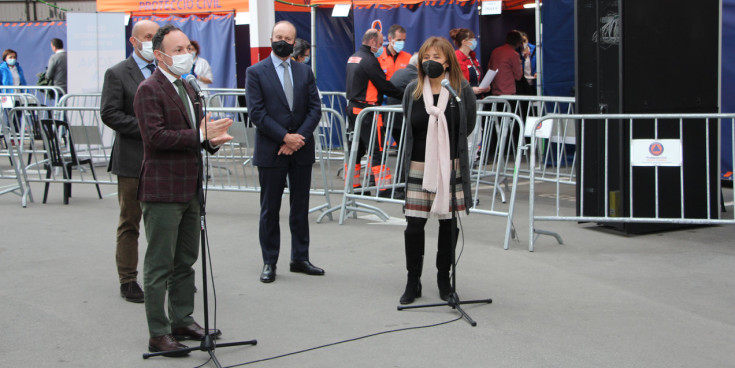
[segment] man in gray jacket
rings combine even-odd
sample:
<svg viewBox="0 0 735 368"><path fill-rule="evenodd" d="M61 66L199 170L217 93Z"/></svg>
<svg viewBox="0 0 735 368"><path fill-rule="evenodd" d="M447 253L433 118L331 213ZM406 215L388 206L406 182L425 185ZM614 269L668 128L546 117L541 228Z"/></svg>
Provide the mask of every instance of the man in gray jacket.
<svg viewBox="0 0 735 368"><path fill-rule="evenodd" d="M57 38L51 39L51 48L54 53L49 60L46 72L45 71L46 78L52 81L52 85L60 87L67 94L67 55L64 49L63 41Z"/></svg>
<svg viewBox="0 0 735 368"><path fill-rule="evenodd" d="M159 27L157 23L147 20L143 20L136 23L133 27L129 41L135 50L129 57L108 69L105 73L101 99L101 117L104 124L115 130L116 134L108 170L117 175L120 213L116 242L116 261L120 285L121 296L130 302L140 303L144 302L144 294L137 282L138 242L142 212L137 196L143 153L143 145L138 120L135 115L133 104L138 85L152 74L155 69L152 45L152 39Z"/></svg>

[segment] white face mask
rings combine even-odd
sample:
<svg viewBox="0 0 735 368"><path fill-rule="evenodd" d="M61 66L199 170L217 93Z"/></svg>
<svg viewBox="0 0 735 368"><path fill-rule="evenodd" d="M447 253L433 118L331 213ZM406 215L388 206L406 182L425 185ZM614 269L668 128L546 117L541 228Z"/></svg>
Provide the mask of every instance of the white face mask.
<svg viewBox="0 0 735 368"><path fill-rule="evenodd" d="M137 41L141 43L141 49L138 49L139 52L141 57L147 61L151 61L154 60L154 54L153 50L152 41L144 41L146 42L141 41L136 38L135 38Z"/></svg>
<svg viewBox="0 0 735 368"><path fill-rule="evenodd" d="M178 55L170 56L162 52L160 53L164 55L172 58L173 64L171 65L167 64L164 60L164 63L168 68L170 72L178 76L185 74L190 72L193 65L192 55L188 53Z"/></svg>

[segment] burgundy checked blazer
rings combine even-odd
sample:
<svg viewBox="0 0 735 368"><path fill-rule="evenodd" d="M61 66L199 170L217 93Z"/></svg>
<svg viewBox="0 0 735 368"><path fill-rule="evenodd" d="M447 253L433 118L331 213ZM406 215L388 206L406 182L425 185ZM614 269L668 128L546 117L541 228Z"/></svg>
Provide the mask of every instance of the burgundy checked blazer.
<svg viewBox="0 0 735 368"><path fill-rule="evenodd" d="M189 202L201 189L202 160L201 148L206 146L211 153L217 150L199 142L199 121L196 125L198 129L193 129L187 109L181 100L175 87L160 70L156 69L153 74L139 85L134 101L134 110L137 117L144 148L144 152L137 198L141 201L156 202ZM186 83L182 83L191 101L195 101L195 94ZM197 115L201 116L201 108Z"/></svg>

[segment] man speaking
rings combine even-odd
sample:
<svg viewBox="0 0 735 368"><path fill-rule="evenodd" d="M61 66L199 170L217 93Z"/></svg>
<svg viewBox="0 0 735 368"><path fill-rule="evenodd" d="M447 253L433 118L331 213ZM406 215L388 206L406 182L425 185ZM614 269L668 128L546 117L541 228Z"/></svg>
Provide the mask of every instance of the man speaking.
<svg viewBox="0 0 735 368"><path fill-rule="evenodd" d="M134 110L138 120L144 151L138 194L140 200L148 245L144 262L144 285L146 314L150 336L148 349L152 352L167 352L187 347L177 341L184 339L200 340L206 335L219 336L219 331L206 332L192 317L194 306L194 271L192 267L198 257L200 233L200 206L202 199L202 147L213 153L219 145L232 139L226 132L233 122L229 119L197 122L197 117L201 115L201 109L194 106L195 95L192 89L181 81L181 75L190 72L193 62L187 48L190 43L188 37L179 29L169 24L160 28L153 37L152 44L158 67L151 76L140 84L134 100ZM169 316L165 311L167 295ZM175 352L168 356L187 354Z"/></svg>

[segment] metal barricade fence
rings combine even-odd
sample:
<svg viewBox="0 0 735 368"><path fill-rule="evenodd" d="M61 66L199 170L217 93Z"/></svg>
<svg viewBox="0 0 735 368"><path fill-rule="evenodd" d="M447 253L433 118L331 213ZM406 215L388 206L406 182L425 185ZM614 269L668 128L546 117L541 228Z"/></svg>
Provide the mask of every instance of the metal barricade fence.
<svg viewBox="0 0 735 368"><path fill-rule="evenodd" d="M398 107L369 107L362 110L356 118L354 132L358 132L364 124L369 124L371 134L366 155L360 164L361 172L356 174L357 165L358 137L353 138L346 170L340 217L341 225L349 214L356 218L357 212L373 214L386 221L389 217L381 208L363 203L358 200L368 200L381 203L405 204L405 200L398 195L401 190L405 190L403 159L405 152L404 142L405 126L403 119L394 119L394 114L402 114L402 109ZM477 164L479 170L484 174L472 176L473 192L473 205L470 212L479 214L506 217L506 231L503 248L508 249L509 240L517 235L513 228L513 211L515 204L518 176L517 171L510 175L512 179L510 200L507 204L503 198L503 205L498 203L500 195L498 191L500 179L504 174L496 169L500 163L497 159L489 161L487 156ZM506 133L514 129L523 130L523 123L516 114L500 112L478 111L478 121L486 122L488 127L487 132L495 131L493 124L505 124L505 134L501 134L499 147L507 147L506 141L512 137ZM401 124L400 137L392 137L398 141L397 153L395 157L391 156L388 149L394 124ZM521 150L525 148L519 139L514 145L517 151L513 153L515 160L510 165L518 168L521 164ZM373 165L369 156L371 151L380 155L380 165ZM379 136L377 127L381 118L385 126L385 132ZM490 139L485 139L481 149L483 152L489 150ZM490 194L481 201L478 201L480 195ZM372 116L372 120L366 121L365 116ZM502 151L496 157L504 156ZM385 148L372 150L378 146ZM371 170L377 166L381 170Z"/></svg>
<svg viewBox="0 0 735 368"><path fill-rule="evenodd" d="M0 114L0 157L7 158L7 162L3 159L0 163L0 179L10 179L12 184L0 186L0 194L15 193L21 197L21 205L26 208L27 202L24 195L25 191L22 172L22 161L19 153L27 146L31 150L35 147L36 141L41 139L40 127L38 123L38 116L26 111L14 111L14 107L39 106L39 102L35 95L24 93L0 93L0 99L2 103L2 114ZM29 123L24 127L22 123L25 116ZM21 134L21 129L27 130L25 134Z"/></svg>
<svg viewBox="0 0 735 368"><path fill-rule="evenodd" d="M21 93L33 95L41 106L56 106L61 97L64 95L64 91L58 86L3 86L0 90L6 93Z"/></svg>
<svg viewBox="0 0 735 368"><path fill-rule="evenodd" d="M321 98L322 106L328 108L335 110L346 120L346 107L348 102L346 98L346 92L324 91L326 92L320 91L319 93Z"/></svg>
<svg viewBox="0 0 735 368"><path fill-rule="evenodd" d="M47 116L38 120L43 144L37 144L21 148L18 153L25 185L23 197L24 206L28 197L33 201L29 182L58 183L70 184L74 183L91 184L116 184L116 178L107 171L109 160L109 145L105 145L102 138L108 128L99 119L99 107L54 107L32 106L14 108L11 113L22 112L22 121L21 136L23 140L33 131L28 127L33 123L32 116ZM73 175L65 170L66 165L76 170L80 175ZM86 160L90 160L89 166L82 162Z"/></svg>
<svg viewBox="0 0 735 368"><path fill-rule="evenodd" d="M629 210L627 215L616 209L614 217L610 215L613 208L608 196L609 186L610 149L608 139L609 132L615 129L627 128L627 132L620 138L626 140L629 147L637 140L642 139L657 140L662 139L658 134L659 124L677 124L679 145L683 158L687 149L693 150L702 149L698 154L707 156L706 162L712 162L710 152L715 149L719 152L719 142L710 141L711 123L717 122L717 130L724 124L735 125L735 114L614 114L562 115L553 114L543 117L537 122L537 126L556 119L573 119L583 128L578 132L581 143L585 138L585 124L603 124L605 147L596 147L603 150L604 162L594 163L604 169L604 204L601 210L603 216L586 216L584 198L577 198L577 192L561 186L562 176L555 182L544 182L536 179L535 171L531 171L530 185L529 222L529 251L533 251L535 242L540 234L554 236L558 242L562 243L562 237L555 232L536 228L535 221L565 221L609 223L658 223L700 225L735 224L734 218L714 218L712 203L724 203L725 194L718 182L716 186L721 189L712 191L710 178L714 172L719 173L721 168L705 165L706 179L706 191L700 198L706 202L706 216L686 217L685 192L690 189L685 187L684 177L686 168L683 161L677 165L667 164L674 167L678 166L678 176L681 182L675 183L679 188L680 209L676 215L662 215L660 211L659 175L660 167L655 164L648 165L654 171L655 185L652 193L634 193L636 176L633 169L641 164L634 165L628 159L628 165L620 167L628 176L627 183L629 194L626 200ZM705 124L704 147L685 147L681 142L684 132L683 127L687 124ZM634 203L638 197L649 198L654 197L654 216L644 216L634 212ZM535 202L542 196L538 194L540 187L554 186L550 194L546 190L544 196L553 200L552 210L543 209ZM633 128L636 122L640 122L653 125L653 136L641 137L640 133L633 137ZM577 148L580 153L580 169L578 186L584 189L584 166L591 164L584 162L585 146ZM531 165L536 163L535 139L531 139L530 155ZM729 204L735 199L731 189L729 189ZM633 157L634 152L618 152L623 156L629 153L629 157ZM731 159L735 159L735 148L729 155ZM692 207L702 203L688 203ZM538 129L533 129L534 136ZM615 155L616 161L621 158Z"/></svg>
<svg viewBox="0 0 735 368"><path fill-rule="evenodd" d="M8 193L13 193L22 197L23 191L23 184L19 161L17 152L20 146L24 144L20 137L20 122L16 118L16 114L8 114L7 109L3 108L4 111L0 115L0 179L8 180L9 184L4 181L0 186L0 195ZM36 100L32 95L15 93L1 93L0 98L4 106L15 106L16 100L20 106L27 106L29 100Z"/></svg>
<svg viewBox="0 0 735 368"><path fill-rule="evenodd" d="M246 89L228 88L203 88L202 90L205 95L206 106L212 108L219 108L217 107L229 108L234 107L236 108L245 107L240 103L241 97L243 100L246 95Z"/></svg>
<svg viewBox="0 0 735 368"><path fill-rule="evenodd" d="M322 104L323 117L319 127L322 129L322 146L327 149L329 160L341 161L346 164L347 158L349 154L347 142L348 136L345 111L347 102L345 92L320 92ZM338 178L340 173L344 174L344 168L338 169Z"/></svg>
<svg viewBox="0 0 735 368"><path fill-rule="evenodd" d="M345 172L344 189L339 223L343 224L346 217L351 213L355 218L358 211L373 214L385 221L390 218L384 211L377 207L355 201L359 199L369 199L375 201L402 204L406 201L402 199L396 199L396 189L405 188L403 177L403 165L402 158L404 154L403 139L405 128L401 130L396 158L392 159L388 154L388 149L379 150L377 146L388 147L394 122L394 115L402 112L402 108L392 107L366 107L358 114L354 127L350 133L352 140ZM358 132L364 124L369 124L370 137L365 156L360 163L361 173L355 173L359 140ZM380 155L380 164L377 169L382 171L377 175L373 175L373 167L371 157L371 151ZM386 124L384 132L381 137L377 137L380 115ZM372 121L367 122L363 120L369 113L372 117ZM357 181L358 189L354 186Z"/></svg>
<svg viewBox="0 0 735 368"><path fill-rule="evenodd" d="M477 125L482 124L485 128L482 136L479 159L471 172L473 203L470 213L507 217L503 248L508 250L510 239L518 237L513 224L513 219L518 185L519 169L522 165L522 151L527 148L523 143L522 135L518 136L513 144L508 143L514 139L512 131L524 131L524 126L520 116L507 112L477 111ZM507 177L511 179L510 190L510 201L506 200L505 193L501 187L503 185L508 189ZM492 134L497 134L495 148L492 147L493 139L491 139ZM514 157L509 168L508 156ZM514 152L510 152L506 155L505 149L514 149ZM495 151L491 156L490 151ZM505 173L510 170L510 174Z"/></svg>
<svg viewBox="0 0 735 368"><path fill-rule="evenodd" d="M255 128L247 119L247 108L210 108L206 111L211 114L212 119L228 117L234 120L228 133L234 137L232 141L223 144L215 154L207 156L207 170L208 179L207 188L211 190L223 191L260 192L260 187L257 168L253 164ZM321 143L323 139L321 131L318 129L314 132L316 148L316 170L312 177L312 186L309 194L324 197L324 203L311 208L309 212L323 211L316 222L320 222L325 215L331 218L332 207L329 195L331 187L327 172L329 165L326 152ZM288 194L288 188L284 191Z"/></svg>
<svg viewBox="0 0 735 368"><path fill-rule="evenodd" d="M543 156L543 160L539 160L534 168L537 180L556 181L558 176L565 177L565 184L575 184L574 164L577 158L577 152L574 148L575 142L575 136L574 125L571 120L565 117L560 117L552 122L545 124L544 129L535 136L537 140L536 144L537 154ZM478 101L478 107L487 109L486 106L490 106L490 111L511 112L523 118L525 130L512 132L510 134L524 136L523 144L527 145L531 137L530 126L536 126L535 122L541 117L551 114L562 115L574 114L576 101L574 97L538 96L491 96ZM516 151L515 140L510 140L508 144L506 162L514 159L513 155ZM521 178L528 180L531 166L519 168ZM528 157L524 149L525 163L528 164ZM479 146L480 142L475 142L475 146ZM499 128L495 133L500 134ZM502 168L509 168L505 164ZM508 170L506 174L512 174Z"/></svg>
<svg viewBox="0 0 735 368"><path fill-rule="evenodd" d="M101 103L101 92L96 92L94 93L87 93L71 94L63 95L59 100L57 104L58 106L67 107L100 107Z"/></svg>

